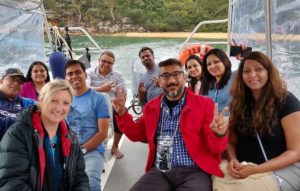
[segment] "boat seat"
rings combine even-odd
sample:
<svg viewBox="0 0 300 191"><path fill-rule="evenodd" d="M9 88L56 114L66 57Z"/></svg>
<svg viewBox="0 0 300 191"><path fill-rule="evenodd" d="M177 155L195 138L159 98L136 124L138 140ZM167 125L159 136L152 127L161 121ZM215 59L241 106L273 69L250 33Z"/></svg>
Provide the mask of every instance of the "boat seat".
<svg viewBox="0 0 300 191"><path fill-rule="evenodd" d="M112 106L108 93L101 92L103 93L100 94L104 95L105 98L107 103L110 117L109 124L108 135L106 139L104 141L105 147L105 151L104 158L105 156L105 161L108 161L110 157L111 145L109 145L109 141L113 136L114 129L113 122L113 115Z"/></svg>

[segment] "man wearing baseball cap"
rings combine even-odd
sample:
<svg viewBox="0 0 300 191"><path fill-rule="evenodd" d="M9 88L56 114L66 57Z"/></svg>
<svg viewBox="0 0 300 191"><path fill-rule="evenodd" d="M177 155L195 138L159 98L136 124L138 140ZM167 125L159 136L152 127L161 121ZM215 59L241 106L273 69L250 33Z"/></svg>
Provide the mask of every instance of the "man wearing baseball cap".
<svg viewBox="0 0 300 191"><path fill-rule="evenodd" d="M21 89L22 85L26 80L21 70L16 68L7 68L1 76L0 83L0 142L8 127L11 125L15 122L20 112L24 109L35 103L35 101L30 99L19 96L19 93Z"/></svg>

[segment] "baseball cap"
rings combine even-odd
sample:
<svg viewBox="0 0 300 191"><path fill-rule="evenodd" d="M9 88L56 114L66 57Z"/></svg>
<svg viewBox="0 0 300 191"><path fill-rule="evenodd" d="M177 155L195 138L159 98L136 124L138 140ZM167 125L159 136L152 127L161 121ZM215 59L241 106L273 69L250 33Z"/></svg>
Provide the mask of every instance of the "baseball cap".
<svg viewBox="0 0 300 191"><path fill-rule="evenodd" d="M9 68L5 70L2 76L2 78L6 77L7 76L20 76L24 83L26 80L26 78L25 78L23 73L20 69L16 68Z"/></svg>

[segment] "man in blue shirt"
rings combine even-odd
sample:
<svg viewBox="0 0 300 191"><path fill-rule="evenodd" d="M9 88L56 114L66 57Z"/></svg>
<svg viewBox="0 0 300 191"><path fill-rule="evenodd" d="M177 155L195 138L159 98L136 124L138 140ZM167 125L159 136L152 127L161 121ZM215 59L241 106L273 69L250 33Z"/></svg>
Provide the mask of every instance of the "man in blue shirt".
<svg viewBox="0 0 300 191"><path fill-rule="evenodd" d="M69 60L65 66L65 78L72 86L75 95L73 98L72 104L67 120L70 127L77 135L79 144L81 145L81 149L84 155L86 166L86 170L91 188L92 191L101 191L101 176L104 166L104 156L105 148L103 142L107 137L108 133L109 123L110 116L106 99L103 94L97 92L87 86L86 81L87 75L84 64L77 60Z"/></svg>
<svg viewBox="0 0 300 191"><path fill-rule="evenodd" d="M21 70L16 68L7 68L9 69L5 70L1 77L0 82L0 142L8 127L13 124L16 120L21 111L26 108L33 104L35 104L35 101L30 99L24 98L20 96L19 95L22 85L26 80Z"/></svg>

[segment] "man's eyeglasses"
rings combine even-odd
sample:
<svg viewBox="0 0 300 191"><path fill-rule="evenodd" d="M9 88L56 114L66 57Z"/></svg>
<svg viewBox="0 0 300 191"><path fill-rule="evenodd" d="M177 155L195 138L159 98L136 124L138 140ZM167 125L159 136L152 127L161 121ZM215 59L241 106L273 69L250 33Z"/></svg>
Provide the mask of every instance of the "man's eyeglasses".
<svg viewBox="0 0 300 191"><path fill-rule="evenodd" d="M106 63L110 65L112 65L114 63L106 60L104 60L100 59L100 62L104 63L102 64Z"/></svg>
<svg viewBox="0 0 300 191"><path fill-rule="evenodd" d="M180 79L178 78L185 72L181 71L175 71L171 73L163 73L159 75L160 79L161 77L162 79L167 81L168 80L172 77L171 76L175 79L178 80L176 79Z"/></svg>
<svg viewBox="0 0 300 191"><path fill-rule="evenodd" d="M2 79L8 79L10 82L15 83L16 82L20 85L21 85L25 82L24 81L21 77L15 76L7 76Z"/></svg>

